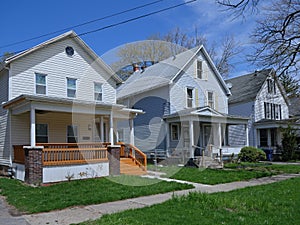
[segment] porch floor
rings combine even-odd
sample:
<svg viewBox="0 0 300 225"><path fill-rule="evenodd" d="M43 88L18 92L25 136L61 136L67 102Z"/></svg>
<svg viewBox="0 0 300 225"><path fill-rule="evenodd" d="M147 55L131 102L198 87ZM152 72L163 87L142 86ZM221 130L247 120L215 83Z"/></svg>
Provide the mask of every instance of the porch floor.
<svg viewBox="0 0 300 225"><path fill-rule="evenodd" d="M135 163L131 158L120 158L120 172L121 174L132 175L143 175L147 174L147 171L145 171L137 165Z"/></svg>

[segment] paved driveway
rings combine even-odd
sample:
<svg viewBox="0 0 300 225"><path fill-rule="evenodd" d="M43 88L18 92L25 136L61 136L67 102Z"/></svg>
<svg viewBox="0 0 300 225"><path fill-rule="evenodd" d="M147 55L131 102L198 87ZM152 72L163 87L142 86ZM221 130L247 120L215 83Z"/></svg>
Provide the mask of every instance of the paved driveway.
<svg viewBox="0 0 300 225"><path fill-rule="evenodd" d="M26 221L22 216L12 216L10 213L11 210L10 209L7 205L3 199L4 198L0 196L0 225L30 225Z"/></svg>

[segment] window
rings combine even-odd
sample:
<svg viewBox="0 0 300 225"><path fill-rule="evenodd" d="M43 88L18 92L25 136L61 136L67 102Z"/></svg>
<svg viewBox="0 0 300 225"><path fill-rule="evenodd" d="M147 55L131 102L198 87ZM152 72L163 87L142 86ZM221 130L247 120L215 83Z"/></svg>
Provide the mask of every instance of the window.
<svg viewBox="0 0 300 225"><path fill-rule="evenodd" d="M100 83L94 83L94 100L98 101L102 101L102 84Z"/></svg>
<svg viewBox="0 0 300 225"><path fill-rule="evenodd" d="M187 88L187 107L189 108L193 107L193 89L191 88Z"/></svg>
<svg viewBox="0 0 300 225"><path fill-rule="evenodd" d="M71 78L67 78L67 97L74 98L76 97L76 79Z"/></svg>
<svg viewBox="0 0 300 225"><path fill-rule="evenodd" d="M178 141L179 139L179 125L177 124L171 124L171 140L174 141Z"/></svg>
<svg viewBox="0 0 300 225"><path fill-rule="evenodd" d="M277 104L270 103L264 102L264 113L265 119L281 120L282 118L281 109L281 105Z"/></svg>
<svg viewBox="0 0 300 225"><path fill-rule="evenodd" d="M268 93L272 94L276 94L276 85L274 81L275 80L269 79L268 78L267 83Z"/></svg>
<svg viewBox="0 0 300 225"><path fill-rule="evenodd" d="M267 129L261 129L259 130L260 138L260 146L263 147L267 147L268 145L268 138Z"/></svg>
<svg viewBox="0 0 300 225"><path fill-rule="evenodd" d="M207 102L209 107L213 109L214 107L214 93L210 91L208 91L207 94Z"/></svg>
<svg viewBox="0 0 300 225"><path fill-rule="evenodd" d="M197 61L197 78L202 79L203 79L203 75L202 72L203 74L202 65L203 64L202 61L198 60Z"/></svg>
<svg viewBox="0 0 300 225"><path fill-rule="evenodd" d="M67 128L67 142L70 143L76 143L78 139L78 127L75 125L68 125Z"/></svg>
<svg viewBox="0 0 300 225"><path fill-rule="evenodd" d="M46 95L47 91L46 76L48 75L37 73L35 75L36 90L36 94L41 94Z"/></svg>
<svg viewBox="0 0 300 225"><path fill-rule="evenodd" d="M48 125L46 124L36 124L36 143L48 143Z"/></svg>

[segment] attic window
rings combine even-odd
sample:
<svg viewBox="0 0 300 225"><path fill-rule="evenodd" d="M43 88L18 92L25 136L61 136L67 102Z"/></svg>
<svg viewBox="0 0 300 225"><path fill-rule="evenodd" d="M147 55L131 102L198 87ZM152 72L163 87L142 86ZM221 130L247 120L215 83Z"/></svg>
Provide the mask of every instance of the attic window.
<svg viewBox="0 0 300 225"><path fill-rule="evenodd" d="M202 66L203 68L202 61L198 60L197 60L197 78L202 79L203 79L203 69Z"/></svg>
<svg viewBox="0 0 300 225"><path fill-rule="evenodd" d="M73 56L74 55L74 51L73 47L69 46L68 45L65 49L66 54L69 56Z"/></svg>
<svg viewBox="0 0 300 225"><path fill-rule="evenodd" d="M268 79L267 82L268 89L268 93L272 94L276 94L276 85L274 80L270 79Z"/></svg>

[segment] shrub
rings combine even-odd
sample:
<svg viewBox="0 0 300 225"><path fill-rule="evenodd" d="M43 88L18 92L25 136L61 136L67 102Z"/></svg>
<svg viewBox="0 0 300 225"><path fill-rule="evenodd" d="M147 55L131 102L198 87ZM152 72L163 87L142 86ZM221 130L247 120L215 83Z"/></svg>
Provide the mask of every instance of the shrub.
<svg viewBox="0 0 300 225"><path fill-rule="evenodd" d="M246 146L248 147L243 147L238 155L238 159L243 162L258 162L260 160L266 160L266 155L264 151L260 149L254 147Z"/></svg>

